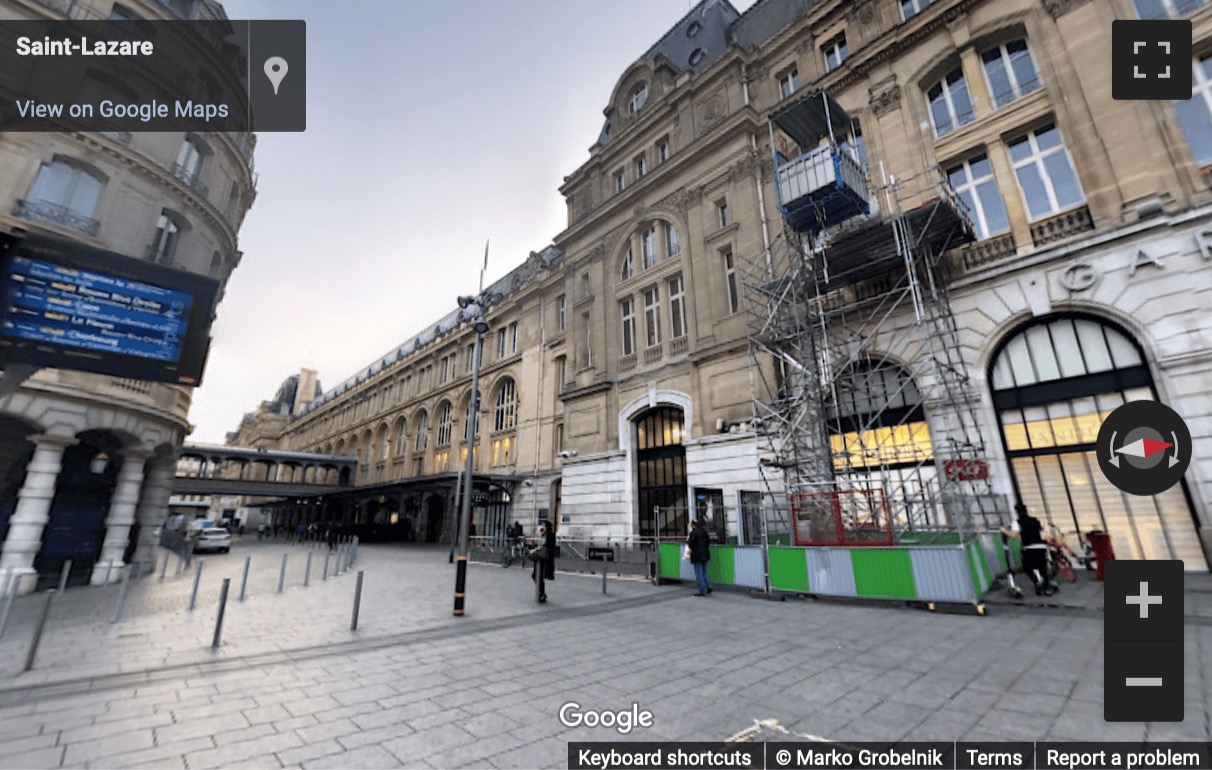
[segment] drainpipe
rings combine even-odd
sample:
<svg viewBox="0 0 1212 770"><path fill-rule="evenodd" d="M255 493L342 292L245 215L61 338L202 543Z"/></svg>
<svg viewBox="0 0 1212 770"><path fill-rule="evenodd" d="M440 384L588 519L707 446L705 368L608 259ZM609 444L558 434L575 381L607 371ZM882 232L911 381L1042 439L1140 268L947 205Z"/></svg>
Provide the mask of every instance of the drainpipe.
<svg viewBox="0 0 1212 770"><path fill-rule="evenodd" d="M545 372L546 331L545 318L545 298L540 294L540 318L541 340L539 352L539 373L536 415L536 433L534 459L534 465L532 475L532 510L531 521L537 527L537 501L538 491L537 480L539 473L541 450L541 430L543 421L542 412Z"/></svg>
<svg viewBox="0 0 1212 770"><path fill-rule="evenodd" d="M759 172L756 176L755 180L759 205L759 213L761 222L765 259L769 269L771 265L771 257L769 228L765 205L762 175L760 172L760 160L759 162ZM758 155L758 147L755 134L750 134L751 146L751 150L756 158Z"/></svg>

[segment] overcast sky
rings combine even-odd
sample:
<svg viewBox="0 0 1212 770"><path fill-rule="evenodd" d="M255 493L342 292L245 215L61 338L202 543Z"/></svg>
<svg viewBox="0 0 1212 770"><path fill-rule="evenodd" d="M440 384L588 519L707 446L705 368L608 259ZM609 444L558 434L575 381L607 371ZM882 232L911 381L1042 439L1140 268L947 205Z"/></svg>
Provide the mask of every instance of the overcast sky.
<svg viewBox="0 0 1212 770"><path fill-rule="evenodd" d="M327 391L453 309L456 297L476 290L485 241L491 241L488 281L498 278L547 245L566 225L566 207L557 187L584 161L604 122L603 110L620 75L692 7L686 0L224 0L231 19L304 19L307 23L307 132L259 134L255 160L259 193L239 235L243 259L231 277L219 311L203 385L196 392L189 420L197 427L187 441L220 443L259 402L272 398L283 380L303 367L317 370ZM744 12L754 0L732 0Z"/></svg>

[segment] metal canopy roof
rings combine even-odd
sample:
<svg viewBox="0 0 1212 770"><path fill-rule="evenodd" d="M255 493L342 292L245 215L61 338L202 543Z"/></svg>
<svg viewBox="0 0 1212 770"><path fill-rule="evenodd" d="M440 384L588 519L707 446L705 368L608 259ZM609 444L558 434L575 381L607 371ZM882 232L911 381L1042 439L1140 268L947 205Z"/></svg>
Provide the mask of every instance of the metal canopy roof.
<svg viewBox="0 0 1212 770"><path fill-rule="evenodd" d="M815 147L823 138L830 136L830 123L835 135L849 130L851 118L824 90L817 90L809 93L780 108L770 115L770 120L802 147Z"/></svg>

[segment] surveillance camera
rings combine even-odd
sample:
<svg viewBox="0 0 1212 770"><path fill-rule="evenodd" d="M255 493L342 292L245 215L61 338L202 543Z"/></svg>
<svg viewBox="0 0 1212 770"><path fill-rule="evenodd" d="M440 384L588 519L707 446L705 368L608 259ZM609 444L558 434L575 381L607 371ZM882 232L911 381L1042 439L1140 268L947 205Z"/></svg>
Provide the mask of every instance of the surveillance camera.
<svg viewBox="0 0 1212 770"><path fill-rule="evenodd" d="M575 457L577 453L575 450L566 450L559 452L559 457L567 459L568 458Z"/></svg>

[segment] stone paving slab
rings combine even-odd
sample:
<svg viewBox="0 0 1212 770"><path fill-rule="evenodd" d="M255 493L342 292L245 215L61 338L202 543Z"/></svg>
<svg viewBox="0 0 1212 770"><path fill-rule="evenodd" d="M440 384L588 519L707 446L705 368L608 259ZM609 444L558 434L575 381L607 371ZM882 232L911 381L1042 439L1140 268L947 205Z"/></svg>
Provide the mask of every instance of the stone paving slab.
<svg viewBox="0 0 1212 770"><path fill-rule="evenodd" d="M119 673L137 652L98 631L85 659L70 659L69 632L90 633L84 621L48 633L44 670L0 678L0 768L155 767L347 768L352 767L565 767L568 740L721 740L767 718L791 729L832 739L1041 740L1210 740L1212 625L1188 620L1186 631L1187 720L1176 724L1108 725L1101 720L1102 621L1096 613L1008 607L977 617L855 604L756 601L739 592L717 591L709 600L692 599L690 587L614 582L603 599L598 579L560 575L550 588L551 604L535 605L522 573L475 565L469 569L468 618L449 615L454 571L441 551L363 548L368 608L366 635L347 632L350 581L343 578L289 594L250 598L219 655L210 654L205 626L180 613L137 616L121 624L159 623L146 644L166 648L167 668ZM610 729L563 726L556 716L562 704L575 701L584 708L622 710L635 704L654 713L655 726L622 736ZM20 645L6 635L0 657L21 653ZM292 651L283 638L307 644Z"/></svg>

